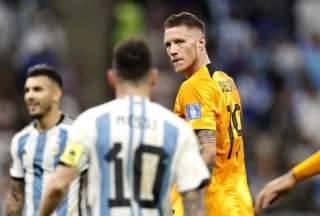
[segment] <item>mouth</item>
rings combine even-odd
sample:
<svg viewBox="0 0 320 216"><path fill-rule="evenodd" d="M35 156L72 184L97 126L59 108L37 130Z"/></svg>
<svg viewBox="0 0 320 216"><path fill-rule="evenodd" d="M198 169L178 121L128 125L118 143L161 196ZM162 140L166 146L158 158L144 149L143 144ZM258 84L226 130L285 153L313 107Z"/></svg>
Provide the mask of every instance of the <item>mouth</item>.
<svg viewBox="0 0 320 216"><path fill-rule="evenodd" d="M172 62L174 64L179 63L177 62L184 60L182 59L173 59Z"/></svg>
<svg viewBox="0 0 320 216"><path fill-rule="evenodd" d="M31 103L27 104L29 110L32 111L36 111L34 110L38 107L38 103Z"/></svg>

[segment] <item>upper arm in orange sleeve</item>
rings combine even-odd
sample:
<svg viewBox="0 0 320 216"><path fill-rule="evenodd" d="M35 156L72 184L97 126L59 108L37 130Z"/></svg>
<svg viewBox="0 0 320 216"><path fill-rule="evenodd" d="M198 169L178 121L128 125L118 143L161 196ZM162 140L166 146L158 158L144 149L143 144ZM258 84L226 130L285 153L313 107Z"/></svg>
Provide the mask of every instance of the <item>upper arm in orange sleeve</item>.
<svg viewBox="0 0 320 216"><path fill-rule="evenodd" d="M201 129L209 129L216 130L216 115L219 111L219 107L216 105L220 103L219 101L221 98L212 96L216 93L211 86L208 85L211 83L204 83L201 85L192 85L189 82L188 85L184 85L181 87L179 97L180 105L183 110L185 118L194 130Z"/></svg>

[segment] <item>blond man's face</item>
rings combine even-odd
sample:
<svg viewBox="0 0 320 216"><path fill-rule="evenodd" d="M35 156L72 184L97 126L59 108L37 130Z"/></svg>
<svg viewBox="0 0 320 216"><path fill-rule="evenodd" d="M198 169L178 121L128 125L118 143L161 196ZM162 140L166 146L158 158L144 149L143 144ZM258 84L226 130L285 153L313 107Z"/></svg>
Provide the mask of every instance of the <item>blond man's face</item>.
<svg viewBox="0 0 320 216"><path fill-rule="evenodd" d="M167 54L168 54L173 65L176 71L181 73L185 73L196 64L199 57L199 41L201 37L203 37L201 31L195 28L189 28L183 25L184 26L178 26L165 29L164 36L164 43L166 48Z"/></svg>

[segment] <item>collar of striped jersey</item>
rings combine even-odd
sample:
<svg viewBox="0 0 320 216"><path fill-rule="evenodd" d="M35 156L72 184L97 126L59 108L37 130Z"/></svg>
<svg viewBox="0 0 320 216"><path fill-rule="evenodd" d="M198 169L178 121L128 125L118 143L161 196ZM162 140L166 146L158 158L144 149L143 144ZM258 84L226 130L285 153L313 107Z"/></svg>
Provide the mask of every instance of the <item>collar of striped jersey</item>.
<svg viewBox="0 0 320 216"><path fill-rule="evenodd" d="M207 68L210 75L211 78L216 70L216 66L212 63L210 63L206 65Z"/></svg>
<svg viewBox="0 0 320 216"><path fill-rule="evenodd" d="M64 118L65 120L65 115L62 113L61 113L59 121L55 124L58 125L63 122Z"/></svg>

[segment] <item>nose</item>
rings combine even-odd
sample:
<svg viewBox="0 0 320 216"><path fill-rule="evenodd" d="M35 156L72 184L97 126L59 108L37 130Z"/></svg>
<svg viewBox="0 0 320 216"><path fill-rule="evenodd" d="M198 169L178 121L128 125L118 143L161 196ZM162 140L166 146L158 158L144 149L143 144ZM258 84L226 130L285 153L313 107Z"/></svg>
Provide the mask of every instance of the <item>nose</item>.
<svg viewBox="0 0 320 216"><path fill-rule="evenodd" d="M169 50L169 54L172 56L176 56L178 54L178 50L176 45L174 44L173 44L168 48Z"/></svg>
<svg viewBox="0 0 320 216"><path fill-rule="evenodd" d="M24 99L25 97L25 101L30 101L34 99L34 95L32 91L31 90L27 90L29 91L25 92Z"/></svg>

